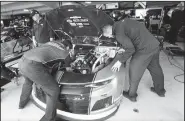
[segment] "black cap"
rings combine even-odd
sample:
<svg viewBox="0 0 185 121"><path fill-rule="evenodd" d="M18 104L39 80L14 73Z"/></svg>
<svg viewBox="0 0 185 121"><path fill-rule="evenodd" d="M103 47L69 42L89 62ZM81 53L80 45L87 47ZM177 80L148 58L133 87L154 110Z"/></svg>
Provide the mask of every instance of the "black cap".
<svg viewBox="0 0 185 121"><path fill-rule="evenodd" d="M31 10L30 18L31 17L32 17L36 14L41 14L36 10Z"/></svg>

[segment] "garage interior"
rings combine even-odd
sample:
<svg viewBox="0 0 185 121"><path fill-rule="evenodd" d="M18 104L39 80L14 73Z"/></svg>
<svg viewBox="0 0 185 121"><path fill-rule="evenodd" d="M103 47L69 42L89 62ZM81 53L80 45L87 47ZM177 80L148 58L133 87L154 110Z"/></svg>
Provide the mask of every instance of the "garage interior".
<svg viewBox="0 0 185 121"><path fill-rule="evenodd" d="M17 2L1 2L1 82L1 121L39 121L43 117L44 111L40 109L30 100L26 106L23 110L18 109L19 101L23 83L24 83L24 78L21 76L14 78L9 77L10 80L6 79L3 79L2 69L9 68L13 73L18 74L17 70L12 68L17 68L17 64L24 51L29 51L30 47L22 48L17 45L17 39L12 37L8 38L7 36L7 32L10 27L11 22L18 18L22 20L29 18L30 10L34 9L44 14L58 7L69 5L79 5L88 6L89 8L93 8L100 9L110 16L110 17L118 11L126 11L132 14L130 18L145 24L146 11L150 12L152 17L148 28L151 33L160 41L162 45L162 49L160 52L160 64L163 70L164 74L164 84L166 91L166 95L162 98L150 91L150 87L153 85L151 76L148 70L146 71L141 79L137 92L138 94L137 102L132 102L127 99L124 96L116 113L107 119L105 121L184 121L184 41L184 32L185 21L183 24L178 33L177 38L175 45L170 44L168 40L165 38L166 34L166 30L165 26L162 22L163 20L162 13L164 7L169 8L169 11L175 8L183 8L184 13L184 2L174 1L156 2L152 1L144 2L126 2L122 1L108 2L94 2L96 1L88 2L57 2L59 1L51 2ZM128 69L129 61L127 61L125 71L126 75L123 79L124 87L123 85L123 90L127 90L129 84L128 73ZM26 26L32 26L32 20L29 20ZM30 37L24 37L25 41ZM16 54L17 50L21 53ZM5 57L10 58L6 60ZM12 56L12 52L14 53Z"/></svg>

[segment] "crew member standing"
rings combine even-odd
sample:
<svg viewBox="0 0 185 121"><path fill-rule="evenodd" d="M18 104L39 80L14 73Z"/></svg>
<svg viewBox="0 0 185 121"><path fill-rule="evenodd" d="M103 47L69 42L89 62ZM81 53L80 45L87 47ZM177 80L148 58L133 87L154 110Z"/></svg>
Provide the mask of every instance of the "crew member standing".
<svg viewBox="0 0 185 121"><path fill-rule="evenodd" d="M30 16L31 18L32 16L33 22L34 20L33 27L32 38L34 46L36 47L41 45L47 42L55 40L54 39L54 32L51 27L47 21L46 17L43 17L38 11L34 10L32 10Z"/></svg>
<svg viewBox="0 0 185 121"><path fill-rule="evenodd" d="M169 43L173 45L176 45L178 33L180 28L182 27L184 20L184 15L182 10L177 8L176 9L175 8L173 12L172 10L171 18L170 23L171 21L171 28L169 32Z"/></svg>
<svg viewBox="0 0 185 121"><path fill-rule="evenodd" d="M111 70L115 72L118 71L122 64L132 56L129 67L129 74L130 84L129 91L124 91L123 94L124 96L132 101L137 101L136 99L137 95L137 91L140 80L146 69L150 71L153 81L154 87L151 87L151 90L156 93L160 96L163 97L165 93L164 84L164 77L162 69L159 63L159 55L160 51L159 44L160 44L158 40L149 32L145 26L137 21L127 18L121 20L116 22L113 26L109 25L105 26L103 29L103 34L104 36L111 37L115 36L116 40L122 45L123 49L125 49L125 52L122 58L120 58L113 66Z"/></svg>
<svg viewBox="0 0 185 121"><path fill-rule="evenodd" d="M145 25L147 29L149 29L150 23L150 16L148 11L146 12L145 21Z"/></svg>

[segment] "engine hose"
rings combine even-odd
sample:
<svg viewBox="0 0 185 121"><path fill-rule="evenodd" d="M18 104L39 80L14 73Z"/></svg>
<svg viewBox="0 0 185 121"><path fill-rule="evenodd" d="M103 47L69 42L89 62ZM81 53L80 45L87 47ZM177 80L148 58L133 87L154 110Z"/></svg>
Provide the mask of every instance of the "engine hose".
<svg viewBox="0 0 185 121"><path fill-rule="evenodd" d="M94 71L96 67L96 66L103 56L105 56L109 50L104 53L100 55L100 56L95 62L92 67L92 71Z"/></svg>

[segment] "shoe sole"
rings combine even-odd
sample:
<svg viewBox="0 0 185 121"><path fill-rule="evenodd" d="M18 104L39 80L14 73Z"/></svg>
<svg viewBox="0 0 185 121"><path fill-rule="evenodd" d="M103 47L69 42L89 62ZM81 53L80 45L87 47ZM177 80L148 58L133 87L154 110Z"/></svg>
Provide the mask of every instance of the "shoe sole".
<svg viewBox="0 0 185 121"><path fill-rule="evenodd" d="M133 102L137 102L136 98L137 96L133 99L133 97L129 97L128 94L123 94L123 96ZM137 95L137 94L136 93L136 95Z"/></svg>
<svg viewBox="0 0 185 121"><path fill-rule="evenodd" d="M155 93L159 96L161 97L165 97L165 95L163 94L158 94L152 86L150 89L150 90Z"/></svg>

